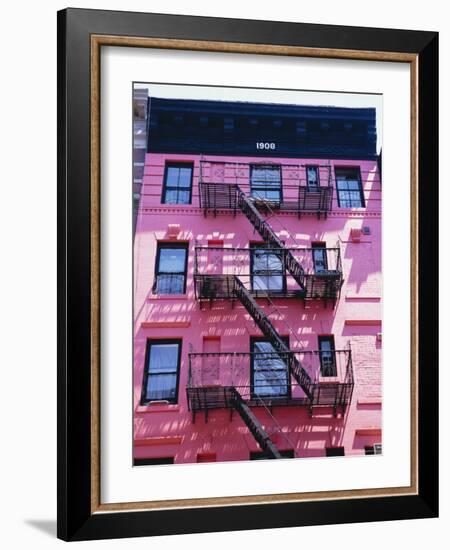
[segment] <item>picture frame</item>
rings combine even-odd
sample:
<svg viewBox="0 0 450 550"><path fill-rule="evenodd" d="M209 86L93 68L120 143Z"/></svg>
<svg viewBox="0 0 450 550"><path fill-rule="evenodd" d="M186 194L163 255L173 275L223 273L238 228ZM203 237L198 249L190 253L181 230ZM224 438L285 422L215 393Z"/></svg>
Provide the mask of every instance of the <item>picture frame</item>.
<svg viewBox="0 0 450 550"><path fill-rule="evenodd" d="M436 517L438 513L438 330L437 264L438 260L438 34L433 32L337 26L77 9L58 11L58 537L64 540L80 540L267 528ZM100 502L100 239L100 52L102 47L110 46L144 48L337 59L355 59L409 64L411 72L411 188L411 487L294 495L259 495L251 497L218 497L214 499L109 505Z"/></svg>

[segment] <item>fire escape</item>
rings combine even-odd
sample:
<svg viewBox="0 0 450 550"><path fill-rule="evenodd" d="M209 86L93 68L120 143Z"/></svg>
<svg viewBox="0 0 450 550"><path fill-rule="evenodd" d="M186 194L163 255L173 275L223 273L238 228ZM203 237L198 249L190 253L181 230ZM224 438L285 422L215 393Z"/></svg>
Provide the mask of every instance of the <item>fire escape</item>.
<svg viewBox="0 0 450 550"><path fill-rule="evenodd" d="M248 288L241 275L236 273L206 274L200 272L196 248L195 271L194 277L197 300L232 299L240 302L271 345L274 351L265 357L258 356L257 360L280 361L286 366L289 377L295 381L296 396L289 395L272 397L266 395L262 397L246 382L244 372L248 371L249 364L240 373L237 379L229 376L233 371L227 364L226 354L215 354L216 367L212 371L221 371L221 375L208 376L208 368L203 367L208 354L190 354L189 379L187 390L189 407L194 412L204 410L206 419L209 409L226 408L237 411L259 445L272 458L281 458L281 455L249 406L271 405L307 405L310 416L316 406L331 407L335 417L339 409L344 413L353 392L353 373L350 349L340 352L333 351L331 356L335 369L338 357L341 361L340 376L331 376L332 382L324 383L317 368L323 369L324 358L320 351L313 355L305 355L310 369L304 368L298 353L292 352L260 305L256 301L255 297L266 297L270 302L270 290L260 293ZM320 273L307 273L293 251L285 246L260 211L266 209L297 210L299 217L302 212L316 213L318 217L325 216L331 208L332 185L309 190L300 184L297 203L279 201L275 204L249 196L244 192L238 182L214 181L205 176L205 163L210 168L213 163L201 161L199 182L200 202L206 215L210 210L216 215L218 210L225 209L242 212L262 239L267 250L278 257L284 271L290 275L298 288L289 296L307 299L337 300L343 283L339 249L335 249L337 260L333 269L324 270ZM245 168L237 173L237 179L245 176ZM222 181L226 168L223 162ZM256 357L249 354L252 361ZM227 379L223 379L224 372Z"/></svg>

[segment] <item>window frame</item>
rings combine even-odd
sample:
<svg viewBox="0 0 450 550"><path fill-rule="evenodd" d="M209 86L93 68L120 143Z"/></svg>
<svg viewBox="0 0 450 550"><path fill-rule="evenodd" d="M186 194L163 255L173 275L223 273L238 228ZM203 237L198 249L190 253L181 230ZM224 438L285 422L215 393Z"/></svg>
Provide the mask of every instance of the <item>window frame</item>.
<svg viewBox="0 0 450 550"><path fill-rule="evenodd" d="M133 458L133 466L137 466L156 465L161 465L174 464L175 462L173 456L166 456L162 457L158 457L140 458Z"/></svg>
<svg viewBox="0 0 450 550"><path fill-rule="evenodd" d="M174 205L181 205L192 204L192 194L193 182L194 166L194 162L182 161L166 161L165 163L163 181L161 199L161 204ZM179 191L180 189L186 191L189 189L171 186L168 186L168 173L170 168L190 168L191 170L190 182L189 191L189 198L188 202L184 202L166 203L166 194L168 190L175 190Z"/></svg>
<svg viewBox="0 0 450 550"><path fill-rule="evenodd" d="M338 207L341 208L366 208L364 193L361 176L361 169L359 165L354 166L334 165L334 172L336 191ZM341 206L341 201L338 184L337 172L342 169L343 170L355 170L357 177L358 184L359 188L360 202L361 204L358 206ZM348 190L342 190L347 192Z"/></svg>
<svg viewBox="0 0 450 550"><path fill-rule="evenodd" d="M325 456L327 457L346 456L345 453L345 447L343 446L337 446L333 447L325 447Z"/></svg>
<svg viewBox="0 0 450 550"><path fill-rule="evenodd" d="M258 272L254 273L254 251L260 249L265 250L267 254L276 254L277 249L273 249L274 253L269 248L266 243L261 243L257 242L255 243L251 243L249 248L250 252L250 287L252 292L264 291L275 294L285 294L287 287L287 275L285 265L282 258L280 258L282 268L280 273L276 272L272 275L268 274L268 273L261 275ZM282 277L282 289L272 289L268 288L264 289L259 289L255 288L254 281L254 276L267 277ZM280 255L284 253L281 251Z"/></svg>
<svg viewBox="0 0 450 550"><path fill-rule="evenodd" d="M312 258L313 262L314 274L319 275L322 273L328 273L328 259L326 243L322 241L315 241L311 243ZM317 270L315 254L316 250L322 250L324 268L321 272Z"/></svg>
<svg viewBox="0 0 450 550"><path fill-rule="evenodd" d="M189 242L180 242L178 241L174 242L158 241L155 261L154 282L152 289L152 293L160 295L182 295L186 294L189 250ZM161 254L161 250L165 248L168 249L185 249L186 253L185 255L184 270L183 272L160 272L159 267ZM184 278L183 285L183 291L179 293L158 292L158 275L179 275L183 274Z"/></svg>
<svg viewBox="0 0 450 550"><path fill-rule="evenodd" d="M306 179L306 186L308 191L319 191L320 189L320 172L319 165L315 164L307 164L309 165L305 165ZM316 172L317 183L315 186L311 186L309 182L308 172L310 168L314 168Z"/></svg>
<svg viewBox="0 0 450 550"><path fill-rule="evenodd" d="M337 377L336 353L334 334L329 334L327 335L318 335L318 349L320 365L320 376L323 378L333 378ZM324 370L324 364L322 356L322 352L326 352L327 351L331 351L332 353L333 370L334 374L329 375L323 374ZM325 341L329 341L331 346L331 350L321 350L321 343Z"/></svg>
<svg viewBox="0 0 450 550"><path fill-rule="evenodd" d="M276 202L281 203L283 200L283 189L282 168L282 164L255 163L251 163L250 166L249 182L250 192L250 197L257 200L266 200L269 202ZM253 181L253 170L256 169L265 169L263 168L270 169L277 168L279 171L279 188L264 186L262 181L257 190L264 191L279 191L279 200L271 200L264 198L259 198L254 196L253 193L254 188Z"/></svg>
<svg viewBox="0 0 450 550"><path fill-rule="evenodd" d="M148 338L146 342L146 348L141 393L140 406L146 406L153 402L166 401L171 404L178 404L180 375L181 360L182 346L182 338L167 338L163 339L153 338ZM176 370L175 398L170 398L148 399L147 396L147 389L148 379L150 375L150 366L149 364L151 348L154 345L161 345L174 344L178 344L178 352ZM164 373L167 374L174 374L172 373Z"/></svg>
<svg viewBox="0 0 450 550"><path fill-rule="evenodd" d="M382 447L381 443L375 443L371 445L365 445L364 447L365 455L367 456L382 455Z"/></svg>
<svg viewBox="0 0 450 550"><path fill-rule="evenodd" d="M257 395L255 392L255 369L254 352L255 344L259 342L271 342L265 337L255 336L251 336L250 339L250 391L252 398L273 399L290 399L292 395L292 387L291 376L289 371L289 367L286 363L286 387L287 389L285 394L279 394ZM282 340L289 346L289 336L281 336Z"/></svg>

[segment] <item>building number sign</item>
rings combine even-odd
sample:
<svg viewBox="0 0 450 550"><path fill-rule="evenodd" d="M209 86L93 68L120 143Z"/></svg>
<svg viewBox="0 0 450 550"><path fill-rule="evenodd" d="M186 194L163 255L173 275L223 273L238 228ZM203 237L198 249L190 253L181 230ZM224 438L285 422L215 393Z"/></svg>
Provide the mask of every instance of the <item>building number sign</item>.
<svg viewBox="0 0 450 550"><path fill-rule="evenodd" d="M276 144L273 142L257 142L256 144L256 148L259 150L275 150L276 148Z"/></svg>

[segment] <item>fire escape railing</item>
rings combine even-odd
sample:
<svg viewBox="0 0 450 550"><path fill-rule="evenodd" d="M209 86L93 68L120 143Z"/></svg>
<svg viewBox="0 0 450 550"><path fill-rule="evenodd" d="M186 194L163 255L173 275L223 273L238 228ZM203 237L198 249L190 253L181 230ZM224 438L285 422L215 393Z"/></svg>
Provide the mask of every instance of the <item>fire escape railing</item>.
<svg viewBox="0 0 450 550"><path fill-rule="evenodd" d="M281 178L274 183L275 179L269 179L266 184L268 196L261 196L259 190L254 197L247 195L240 186L240 179L245 176L245 170L250 171L250 165L241 163L233 163L235 183L223 181L230 176L226 172L231 163L214 163L224 168L217 171L208 182L205 173L205 164L212 166L214 162L200 161L199 186L200 205L204 208L205 216L211 208L215 214L221 208L231 209L236 213L238 209L244 214L263 240L267 248L281 260L283 269L291 275L303 294L307 294L308 284L304 268L294 255L278 237L268 222L261 214L258 208L265 208L273 212L273 188L277 187L276 193L281 198L277 201L281 206L282 186L281 171L289 169L287 165L259 165L259 172L262 166ZM313 406L320 402L321 384L315 383L296 355L290 352L289 347L281 337L264 311L258 304L250 291L236 274L214 276L208 275L201 281L195 256L195 274L196 296L203 294L208 289L209 299L215 293L217 298L218 282L223 292L225 286L229 297L240 301L261 331L271 344L279 361L285 364L290 377L294 378L306 397L311 411ZM194 412L198 407L206 409L217 407L217 403L227 403L237 410L245 423L263 450L274 458L282 458L262 427L245 402L235 385L209 388L201 388L191 385L191 365L189 371L188 401ZM326 213L331 206L332 193L328 195L330 200L328 207L325 207L319 184L320 176L317 171L313 189L307 189L318 202L316 206L319 218L323 209ZM329 385L326 392L328 401L332 393L334 397L333 405L335 413L337 408L340 385L335 383L331 393ZM306 210L306 194L301 192L300 180L298 180L299 188L297 208L299 215L301 206ZM331 170L328 166L328 188L331 189ZM330 286L330 277L325 281L326 287ZM203 286L198 293L197 281ZM217 177L222 179L222 183L217 181ZM247 174L247 186L250 179ZM261 188L261 179L257 184ZM294 169L299 169L301 164ZM298 178L298 173L293 176Z"/></svg>
<svg viewBox="0 0 450 550"><path fill-rule="evenodd" d="M250 198L257 208L263 210L268 207L281 211L297 213L299 217L304 213L316 214L320 218L323 214L324 218L332 210L333 190L335 184L330 164L322 164L317 166L319 177L315 185L308 184L307 165L301 164L251 163L229 162L202 160L200 164L199 177L199 196L200 206L204 209L205 215L209 212L216 214L218 210L231 210L235 215L239 207L239 195L242 190ZM251 167L275 167L279 169L281 178L280 185L280 196L279 200L261 198L256 191L252 197L251 184Z"/></svg>
<svg viewBox="0 0 450 550"><path fill-rule="evenodd" d="M308 397L312 396L311 390L312 381L308 374L294 355L289 353L289 347L280 336L269 319L253 297L237 277L235 277L235 295L239 299L262 332L270 342L275 350L279 353L281 359L286 362L290 372Z"/></svg>
<svg viewBox="0 0 450 550"><path fill-rule="evenodd" d="M235 274L254 297L275 297L298 298L306 300L317 299L334 301L339 300L343 279L341 255L339 247L320 249L320 266L315 260L316 248L285 248L275 249L264 245L257 248L241 248L209 247L195 246L194 267L194 278L196 298L200 300L233 299L235 295L235 285L233 277ZM286 268L286 263L283 259L285 254L289 254L302 269L303 287L299 288L297 281ZM268 256L267 269L252 269L252 260L255 254Z"/></svg>
<svg viewBox="0 0 450 550"><path fill-rule="evenodd" d="M283 250L282 258L283 263L287 270L297 282L301 289L304 289L304 270L289 250L285 248L283 243L277 236L266 220L262 216L252 202L250 198L245 195L242 190L238 186L238 206L268 246Z"/></svg>
<svg viewBox="0 0 450 550"><path fill-rule="evenodd" d="M334 414L339 407L344 411L351 401L354 384L351 349L344 350L322 351L310 350L279 352L237 352L193 353L189 354L189 370L187 390L190 409L194 412L220 408L235 408L233 391L238 392L241 398L248 406L257 407L264 406L307 406L311 411L313 407L332 407ZM302 365L310 381L310 393L308 396L288 366L295 362ZM264 375L261 379L255 380L255 365L263 369Z"/></svg>

